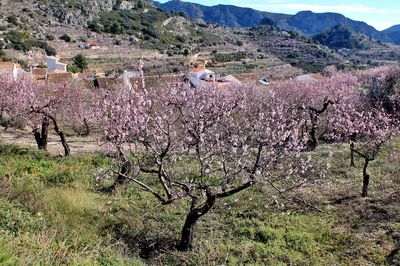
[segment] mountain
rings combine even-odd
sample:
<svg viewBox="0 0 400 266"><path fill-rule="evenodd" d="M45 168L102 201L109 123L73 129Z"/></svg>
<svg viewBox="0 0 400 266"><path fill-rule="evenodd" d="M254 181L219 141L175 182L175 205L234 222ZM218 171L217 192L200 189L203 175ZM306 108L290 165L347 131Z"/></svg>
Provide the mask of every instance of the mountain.
<svg viewBox="0 0 400 266"><path fill-rule="evenodd" d="M311 36L316 34L320 32L331 28L336 26L340 24L346 25L350 27L354 30L358 32L379 40L390 41L390 39L383 33L377 30L373 27L364 22L358 21L353 20L348 18L343 15L336 13L316 13L309 11L302 11L289 18L286 22L289 26L297 29L301 33Z"/></svg>
<svg viewBox="0 0 400 266"><path fill-rule="evenodd" d="M229 5L206 6L177 0L173 0L165 3L153 2L155 5L164 10L178 12L183 12L189 16L195 18L202 19L207 22L218 24L230 27L251 27L258 26L263 18L267 17L275 21L283 20L290 17L290 15L281 14L258 11L250 8L246 8Z"/></svg>
<svg viewBox="0 0 400 266"><path fill-rule="evenodd" d="M338 13L316 13L309 11L301 11L294 15L279 14L254 10L254 9L225 5L207 6L185 2L178 0L173 0L166 3L162 3L154 2L155 5L164 10L178 12L184 12L190 17L202 19L207 22L214 23L231 27L254 27L259 25L262 19L266 17L272 19L277 27L286 30L296 31L306 35L311 36L340 24L346 25L358 32L381 41L396 42L385 32L381 32L364 22L352 20Z"/></svg>
<svg viewBox="0 0 400 266"><path fill-rule="evenodd" d="M400 31L400 23L399 25L395 25L389 28L382 31L383 32L387 33L391 33Z"/></svg>
<svg viewBox="0 0 400 266"><path fill-rule="evenodd" d="M371 38L357 32L350 27L343 24L339 24L339 25L315 35L313 38L320 43L334 49L348 48L349 49L365 49L369 47L370 40Z"/></svg>
<svg viewBox="0 0 400 266"><path fill-rule="evenodd" d="M384 33L396 44L400 44L400 23L399 25L395 25L389 28L384 30L383 33Z"/></svg>

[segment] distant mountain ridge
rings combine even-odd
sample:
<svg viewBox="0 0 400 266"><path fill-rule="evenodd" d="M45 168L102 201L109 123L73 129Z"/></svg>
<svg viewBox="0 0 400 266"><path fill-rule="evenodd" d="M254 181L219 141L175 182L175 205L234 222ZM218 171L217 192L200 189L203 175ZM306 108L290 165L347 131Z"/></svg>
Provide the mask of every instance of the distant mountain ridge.
<svg viewBox="0 0 400 266"><path fill-rule="evenodd" d="M379 31L365 22L352 20L339 13L315 13L311 11L301 11L294 15L280 14L262 11L230 5L225 5L207 6L176 0L172 0L166 3L152 2L158 7L168 11L183 12L189 16L194 18L198 18L210 23L214 23L231 27L253 27L258 26L263 18L270 18L275 22L276 26L282 29L295 31L310 36L332 28L340 24L346 25L350 27L354 30L367 36L379 40L400 44L400 25L388 31Z"/></svg>
<svg viewBox="0 0 400 266"><path fill-rule="evenodd" d="M383 30L383 32L387 33L391 33L400 31L400 23L399 25L395 25L387 29Z"/></svg>
<svg viewBox="0 0 400 266"><path fill-rule="evenodd" d="M261 20L266 17L268 17L275 21L284 19L290 17L289 15L260 11L249 8L238 7L231 5L222 5L208 6L177 0L172 0L165 3L161 3L154 1L152 2L158 7L168 11L183 12L187 15L194 18L202 19L207 22L218 24L230 27L253 27L259 25Z"/></svg>

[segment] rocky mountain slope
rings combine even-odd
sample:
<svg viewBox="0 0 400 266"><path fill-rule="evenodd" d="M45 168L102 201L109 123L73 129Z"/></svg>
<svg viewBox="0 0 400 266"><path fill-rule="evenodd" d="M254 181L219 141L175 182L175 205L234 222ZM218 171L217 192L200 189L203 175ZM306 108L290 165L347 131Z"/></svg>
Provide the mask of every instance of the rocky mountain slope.
<svg viewBox="0 0 400 266"><path fill-rule="evenodd" d="M0 0L0 36L3 40L3 44L0 43L0 48L12 48L26 52L30 51L33 47L46 48L45 42L60 38L63 34L72 35L63 39L71 43L83 43L92 36L91 32L99 33L97 39L101 39L105 34L111 34L116 45L123 43L123 38L130 45L172 54L187 53L201 46L231 43L236 43L236 40L228 39L213 33L211 28L204 24L178 14L171 14L155 7L146 0L131 0L127 1L115 0L106 0L52 1L40 0L30 1L24 0L18 1Z"/></svg>
<svg viewBox="0 0 400 266"><path fill-rule="evenodd" d="M354 30L358 32L378 40L396 43L400 43L400 37L395 36L386 32L381 32L364 22L352 20L338 13L316 13L309 11L302 11L294 15L288 15L272 13L234 6L218 5L210 7L176 0L173 0L166 3L161 3L153 2L160 8L170 11L183 12L192 17L204 19L207 22L236 27L253 27L258 26L263 18L271 18L280 29L296 31L306 35L311 36L340 24L346 24Z"/></svg>
<svg viewBox="0 0 400 266"><path fill-rule="evenodd" d="M208 22L232 27L249 27L258 26L263 18L267 17L273 19L274 21L283 20L290 17L289 15L271 13L259 11L249 8L244 8L231 5L226 5L206 6L198 4L180 1L181 0L173 0L163 4L155 1L153 3L157 6L165 10L179 12L183 12L189 16L194 18L198 18Z"/></svg>
<svg viewBox="0 0 400 266"><path fill-rule="evenodd" d="M339 25L315 35L313 39L324 45L325 45L333 49L339 49L343 48L352 49L368 49L373 41L371 38L357 32L350 27L343 24L339 24Z"/></svg>
<svg viewBox="0 0 400 266"><path fill-rule="evenodd" d="M400 25L395 25L383 31L390 39L394 41L394 43L400 44Z"/></svg>

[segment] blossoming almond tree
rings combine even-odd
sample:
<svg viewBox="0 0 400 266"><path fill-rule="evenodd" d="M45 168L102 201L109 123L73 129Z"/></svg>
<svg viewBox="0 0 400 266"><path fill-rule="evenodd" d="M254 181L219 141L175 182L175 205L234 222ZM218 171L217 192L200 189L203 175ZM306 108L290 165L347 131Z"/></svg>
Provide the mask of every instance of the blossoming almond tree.
<svg viewBox="0 0 400 266"><path fill-rule="evenodd" d="M250 87L244 88L234 88L224 91L213 88L193 89L184 85L150 92L143 96L135 96L131 93L121 93L114 97L112 101L106 100L103 105L103 110L108 114L105 119L105 137L121 150L123 146L129 153L134 171L119 172L128 180L143 190L151 194L164 205L186 199L190 201L190 206L183 226L179 243L176 248L186 251L192 247L195 225L199 218L206 214L223 198L232 196L259 183L266 183L281 191L303 185L309 177L318 176L317 169L311 166L311 159L300 154L304 147L305 141L299 133L303 121L295 119L298 111L272 92ZM124 170L129 156L120 156Z"/></svg>
<svg viewBox="0 0 400 266"><path fill-rule="evenodd" d="M399 125L395 118L383 109L376 109L371 106L364 104L364 109L357 108L350 104L346 104L337 109L335 115L329 120L335 130L335 137L338 139L352 139L357 137L359 141L357 142L351 142L350 148L353 154L357 154L364 160L363 169L363 178L362 197L368 197L368 188L370 180L370 176L368 172L369 163L377 158L382 147L398 133ZM352 163L354 166L354 160L352 157ZM359 104L362 105L361 101Z"/></svg>
<svg viewBox="0 0 400 266"><path fill-rule="evenodd" d="M12 74L5 72L1 72L0 75L0 117L7 120L11 121L15 119L16 115L19 111L19 107L18 105L20 98L19 93L24 87L28 86L27 82L30 82L25 77L21 76L19 78L15 79Z"/></svg>
<svg viewBox="0 0 400 266"><path fill-rule="evenodd" d="M38 82L28 75L22 75L16 80L4 79L0 82L1 102L5 104L7 103L7 107L2 110L7 110L8 114L11 118L21 118L31 127L39 149L47 150L47 143L49 127L52 124L57 135L59 136L64 149L65 156L70 155L70 149L66 139L65 133L61 129L59 123L59 118L63 118L68 119L74 117L74 110L73 106L80 102L79 90L67 84L57 85L44 82Z"/></svg>
<svg viewBox="0 0 400 266"><path fill-rule="evenodd" d="M356 77L350 73L333 73L330 77L320 80L306 82L292 81L283 83L278 85L274 88L281 97L291 102L292 105L297 105L301 115L303 115L305 120L304 129L309 135L308 146L308 150L314 150L318 145L321 138L327 133L329 125L328 126L326 117L336 110L332 106L344 103L353 97L358 81Z"/></svg>

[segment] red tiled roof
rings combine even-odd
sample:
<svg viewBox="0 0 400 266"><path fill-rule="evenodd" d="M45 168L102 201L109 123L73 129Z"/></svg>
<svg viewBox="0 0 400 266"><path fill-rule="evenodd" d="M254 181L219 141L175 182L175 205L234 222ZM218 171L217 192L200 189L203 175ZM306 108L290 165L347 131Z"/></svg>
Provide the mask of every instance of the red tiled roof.
<svg viewBox="0 0 400 266"><path fill-rule="evenodd" d="M204 68L198 67L197 68L193 68L192 71L193 72L199 72L205 70Z"/></svg>

